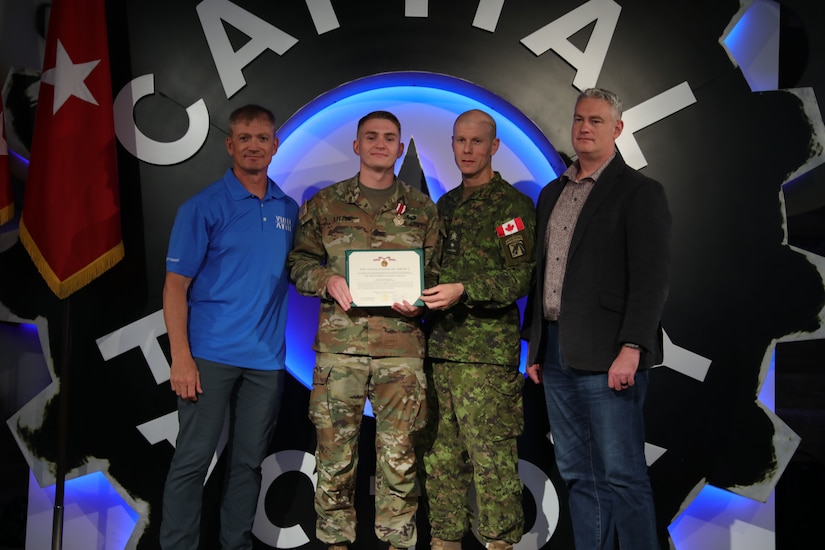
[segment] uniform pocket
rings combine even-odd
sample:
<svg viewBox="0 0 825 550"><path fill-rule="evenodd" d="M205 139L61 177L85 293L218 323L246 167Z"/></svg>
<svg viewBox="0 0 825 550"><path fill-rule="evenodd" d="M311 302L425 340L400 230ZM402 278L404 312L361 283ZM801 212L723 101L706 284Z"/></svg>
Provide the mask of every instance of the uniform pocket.
<svg viewBox="0 0 825 550"><path fill-rule="evenodd" d="M422 369L416 369L415 374L418 384L415 400L417 406L414 415L411 430L415 432L422 430L427 424L428 417L427 394L427 381L425 373Z"/></svg>
<svg viewBox="0 0 825 550"><path fill-rule="evenodd" d="M484 421L490 425L489 438L492 441L506 440L518 436L523 431L524 423L522 395L522 390L524 382L522 374L512 367L495 365L485 382L486 392L489 401L485 406Z"/></svg>
<svg viewBox="0 0 825 550"><path fill-rule="evenodd" d="M327 383L331 374L333 366L316 363L313 373L313 385L311 390L308 414L309 418L314 425L319 428L328 427L332 427L332 421L328 399Z"/></svg>

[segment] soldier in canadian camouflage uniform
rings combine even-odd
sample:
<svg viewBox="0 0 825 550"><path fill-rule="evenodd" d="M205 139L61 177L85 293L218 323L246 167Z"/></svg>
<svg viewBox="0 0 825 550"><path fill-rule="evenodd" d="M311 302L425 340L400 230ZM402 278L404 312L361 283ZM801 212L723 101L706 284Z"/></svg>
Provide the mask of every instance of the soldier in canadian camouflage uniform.
<svg viewBox="0 0 825 550"><path fill-rule="evenodd" d="M425 195L397 179L393 172L395 162L403 153L398 119L390 113L378 110L360 119L353 151L360 157L360 172L354 177L321 190L302 207L294 247L288 261L296 289L303 294L321 297L319 326L313 348L317 353L309 415L316 428L318 485L315 500L317 537L337 550L356 540L354 495L360 425L366 397L370 398L376 421L376 453L377 457L375 533L395 549L412 547L417 539L415 516L419 494L413 436L426 424L426 381L423 369L425 341L421 325L422 308L404 301L385 308L354 307L346 278L346 251L362 249L423 249L425 286L436 284L443 232L435 204Z"/></svg>
<svg viewBox="0 0 825 550"><path fill-rule="evenodd" d="M510 549L523 535L522 484L518 476L516 440L523 428L522 389L524 380L518 369L520 357L519 313L516 300L528 292L534 263L535 211L532 200L507 183L492 167L492 158L499 146L494 119L482 111L474 110L461 114L455 122L452 142L456 162L462 174L462 183L439 199L438 208L447 232L441 263L440 285L424 290L423 300L434 312L428 344L438 411L437 431L431 448L425 452L426 483L433 548L461 548L461 541L472 525L471 511L467 501L469 485L474 481L478 508L478 532L489 548Z"/></svg>

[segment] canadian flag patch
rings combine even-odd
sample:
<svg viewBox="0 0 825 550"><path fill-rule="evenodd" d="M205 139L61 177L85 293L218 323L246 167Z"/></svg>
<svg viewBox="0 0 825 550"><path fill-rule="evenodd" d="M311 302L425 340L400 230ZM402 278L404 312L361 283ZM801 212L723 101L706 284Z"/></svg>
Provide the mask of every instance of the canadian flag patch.
<svg viewBox="0 0 825 550"><path fill-rule="evenodd" d="M506 222L496 228L497 236L502 237L507 236L518 232L524 229L524 225L522 220L519 216Z"/></svg>

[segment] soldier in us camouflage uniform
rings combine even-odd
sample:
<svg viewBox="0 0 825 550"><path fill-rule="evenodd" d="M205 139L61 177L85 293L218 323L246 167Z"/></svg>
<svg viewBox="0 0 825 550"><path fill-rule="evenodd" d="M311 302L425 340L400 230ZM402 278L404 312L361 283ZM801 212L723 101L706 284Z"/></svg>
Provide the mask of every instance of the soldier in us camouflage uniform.
<svg viewBox="0 0 825 550"><path fill-rule="evenodd" d="M515 301L528 292L534 262L535 210L532 200L514 188L492 169L492 158L499 145L494 120L486 113L474 109L459 116L454 124L453 147L456 162L462 173L462 183L439 199L438 209L448 233L442 254L440 284L424 291L423 300L433 312L427 355L433 359L432 374L438 409L437 431L432 446L425 452L426 483L433 548L461 548L461 541L473 522L467 496L471 481L475 484L478 508L478 532L490 548L510 549L523 535L522 484L518 477L516 439L523 429L522 391L523 377L518 370L520 355L519 312Z"/></svg>
<svg viewBox="0 0 825 550"><path fill-rule="evenodd" d="M414 517L419 496L413 435L426 424L426 381L423 369L425 342L421 324L423 308L404 302L385 308L354 308L346 278L346 251L362 249L423 249L425 285L435 285L443 233L435 204L427 196L395 178L393 165L403 152L398 119L389 112L379 111L369 114L360 120L354 150L360 158L360 172L354 177L321 190L302 207L294 247L288 261L296 289L303 294L321 297L319 326L314 345L317 356L309 415L316 428L318 485L315 499L317 537L337 550L356 540L354 495L360 425L366 397L370 398L376 421L376 452L377 458L375 532L379 539L390 543L390 548L411 548L417 539Z"/></svg>

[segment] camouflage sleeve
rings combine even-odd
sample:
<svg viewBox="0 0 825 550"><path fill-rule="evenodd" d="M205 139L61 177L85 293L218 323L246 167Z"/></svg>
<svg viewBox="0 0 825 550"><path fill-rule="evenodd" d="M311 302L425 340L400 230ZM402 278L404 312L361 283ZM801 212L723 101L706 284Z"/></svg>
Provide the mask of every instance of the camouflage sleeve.
<svg viewBox="0 0 825 550"><path fill-rule="evenodd" d="M492 266L482 272L466 273L463 282L468 297L467 306L491 309L496 309L511 306L515 301L528 293L535 264L534 253L536 234L536 219L535 208L531 200L526 196L513 206L514 217L520 217L525 225L520 238L508 241L506 236L499 239L504 261Z"/></svg>
<svg viewBox="0 0 825 550"><path fill-rule="evenodd" d="M295 233L293 248L289 255L287 261L291 279L297 291L304 295L326 298L326 289L328 281L335 274L332 270L325 268L327 255L322 236L322 229L317 218L317 208L314 200L311 199L303 204L299 213L298 227Z"/></svg>
<svg viewBox="0 0 825 550"><path fill-rule="evenodd" d="M425 288L430 288L438 283L441 270L440 263L442 251L442 246L446 236L446 233L442 219L438 214L436 206L432 204L428 207L429 221L425 238L424 249L424 268Z"/></svg>

